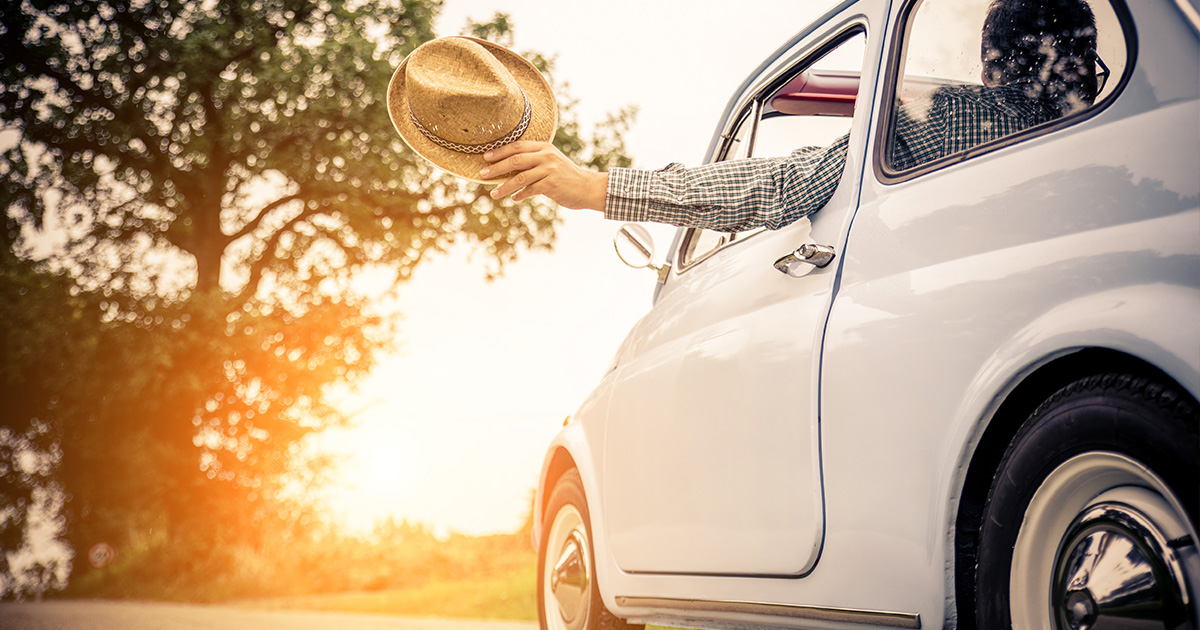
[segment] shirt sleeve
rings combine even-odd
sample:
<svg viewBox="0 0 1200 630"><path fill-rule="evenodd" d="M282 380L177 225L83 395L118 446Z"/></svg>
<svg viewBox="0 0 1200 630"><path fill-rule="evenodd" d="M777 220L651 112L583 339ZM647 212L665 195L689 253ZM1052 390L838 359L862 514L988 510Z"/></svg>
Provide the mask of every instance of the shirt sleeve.
<svg viewBox="0 0 1200 630"><path fill-rule="evenodd" d="M893 169L899 171L910 169L938 158L944 155L945 122L946 118L942 110L945 100L936 98L939 90L901 106L897 110L890 164Z"/></svg>
<svg viewBox="0 0 1200 630"><path fill-rule="evenodd" d="M787 157L731 160L690 168L675 163L656 171L614 168L609 173L605 212L607 218L625 221L649 221L732 232L761 227L777 230L821 209L833 194L846 164L848 138L846 134L827 147L807 147L796 150Z"/></svg>

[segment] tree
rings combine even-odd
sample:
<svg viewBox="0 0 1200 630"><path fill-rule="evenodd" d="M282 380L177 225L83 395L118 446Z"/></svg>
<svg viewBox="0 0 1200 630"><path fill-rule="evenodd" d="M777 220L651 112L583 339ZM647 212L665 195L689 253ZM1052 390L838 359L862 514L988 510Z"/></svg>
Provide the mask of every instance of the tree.
<svg viewBox="0 0 1200 630"><path fill-rule="evenodd" d="M98 540L125 540L154 530L177 546L188 537L243 539L262 529L263 519L299 519L302 511L280 511L283 476L296 463L302 436L346 420L322 397L326 386L360 377L396 334L391 322L372 312L369 299L352 281L364 269L386 268L398 288L425 257L463 238L489 252L491 274L525 248L547 247L553 239L557 208L541 203L495 202L474 185L431 168L408 150L390 126L384 95L392 71L407 53L431 37L438 0L353 1L349 0L97 0L88 2L9 0L0 5L0 205L6 209L0 256L39 263L38 272L70 282L59 301L74 302L87 330L61 329L81 348L69 391L47 380L48 391L22 391L32 406L57 405L38 418L51 426L72 545L78 549ZM567 115L555 142L571 156L598 164L622 163L621 133L633 116L626 110L588 142ZM507 16L499 16L473 33L503 40L510 31ZM548 71L550 62L537 54L534 61Z"/></svg>
<svg viewBox="0 0 1200 630"><path fill-rule="evenodd" d="M87 302L70 295L71 279L37 270L36 265L0 251L0 373L0 462L0 593L38 595L47 583L43 568L56 578L66 576L46 556L54 556L55 549L32 549L27 540L35 533L36 518L53 518L55 500L61 495L51 473L59 452L52 429L51 417L60 412L65 403L56 393L70 390L79 384L80 373L67 357L88 353L87 342L68 349L65 339L84 340L91 338L98 323L80 317Z"/></svg>

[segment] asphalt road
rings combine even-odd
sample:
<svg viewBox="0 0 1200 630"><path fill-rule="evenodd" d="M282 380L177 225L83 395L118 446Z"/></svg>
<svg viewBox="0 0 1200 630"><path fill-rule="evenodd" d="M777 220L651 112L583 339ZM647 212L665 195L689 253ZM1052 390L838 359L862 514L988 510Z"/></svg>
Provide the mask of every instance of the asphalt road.
<svg viewBox="0 0 1200 630"><path fill-rule="evenodd" d="M412 618L375 615L319 612L250 610L231 607L157 603L91 601L31 603L0 603L0 630L342 630L532 630L538 627L536 623Z"/></svg>

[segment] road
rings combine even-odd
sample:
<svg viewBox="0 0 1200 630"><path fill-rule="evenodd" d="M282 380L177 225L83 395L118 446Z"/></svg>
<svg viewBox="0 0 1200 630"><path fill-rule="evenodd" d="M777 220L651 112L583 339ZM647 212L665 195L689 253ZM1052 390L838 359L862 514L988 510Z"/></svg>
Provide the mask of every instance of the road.
<svg viewBox="0 0 1200 630"><path fill-rule="evenodd" d="M0 630L342 630L534 630L539 625L533 622L513 622L411 618L361 614L290 611L271 611L240 609L233 607L158 603L92 601L66 601L35 603L0 603Z"/></svg>

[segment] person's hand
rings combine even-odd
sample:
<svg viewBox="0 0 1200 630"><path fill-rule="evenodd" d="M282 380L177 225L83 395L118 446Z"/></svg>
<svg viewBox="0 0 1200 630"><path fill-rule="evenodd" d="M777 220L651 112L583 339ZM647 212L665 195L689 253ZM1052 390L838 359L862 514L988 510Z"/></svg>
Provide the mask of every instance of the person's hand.
<svg viewBox="0 0 1200 630"><path fill-rule="evenodd" d="M497 199L510 195L515 202L537 194L544 195L562 206L573 209L590 209L603 211L607 187L608 174L580 168L551 144L543 142L517 141L484 154L484 158L493 163L480 171L480 178L492 179L513 173L509 178L491 192L491 197Z"/></svg>

